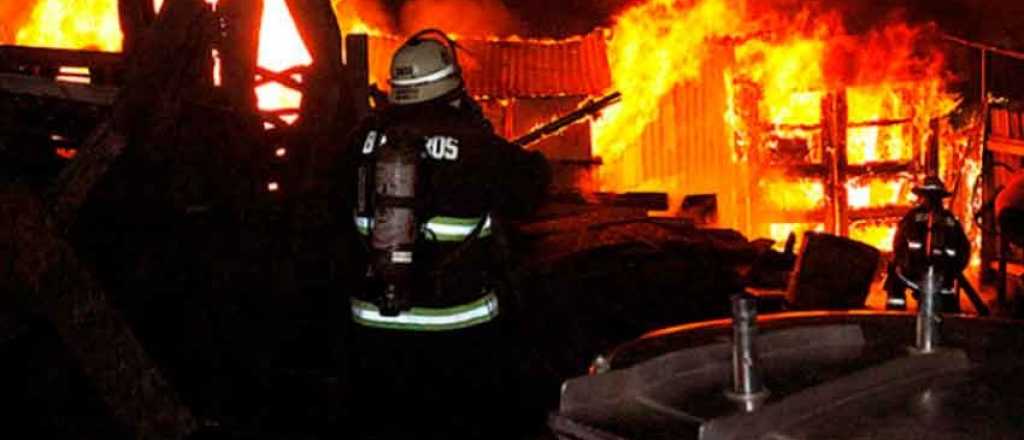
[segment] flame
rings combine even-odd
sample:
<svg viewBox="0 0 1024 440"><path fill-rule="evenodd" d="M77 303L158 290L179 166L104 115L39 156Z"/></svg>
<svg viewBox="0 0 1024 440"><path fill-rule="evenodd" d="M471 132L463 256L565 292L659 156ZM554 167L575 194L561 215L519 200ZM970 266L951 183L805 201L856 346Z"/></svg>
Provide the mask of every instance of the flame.
<svg viewBox="0 0 1024 440"><path fill-rule="evenodd" d="M893 221L866 221L851 224L849 234L850 238L871 245L884 252L891 252L896 230L896 226Z"/></svg>
<svg viewBox="0 0 1024 440"><path fill-rule="evenodd" d="M777 210L804 211L819 209L825 206L825 186L821 180L808 178L794 179L767 178L760 181L758 185L761 193L766 202L773 208Z"/></svg>
<svg viewBox="0 0 1024 440"><path fill-rule="evenodd" d="M265 0L261 22L257 63L261 67L271 72L280 73L292 68L312 64L312 57L303 42L290 12L284 0ZM281 112L282 118L286 123L291 124L297 120L302 98L300 91L287 87L279 82L271 81L256 87L258 106L263 111ZM300 74L294 74L290 77L300 83L303 79Z"/></svg>
<svg viewBox="0 0 1024 440"><path fill-rule="evenodd" d="M786 41L776 42L761 40L750 40L736 49L738 69L744 78L762 86L763 94L759 110L770 123L777 125L782 124L809 125L819 124L821 119L821 87L824 82L824 76L821 64L826 45L824 41L793 36Z"/></svg>
<svg viewBox="0 0 1024 440"><path fill-rule="evenodd" d="M903 206L909 205L914 195L910 192L912 185L909 177L892 178L876 177L862 179L852 179L846 182L846 187L849 207L854 209L863 208L877 208Z"/></svg>
<svg viewBox="0 0 1024 440"><path fill-rule="evenodd" d="M614 88L624 95L617 111L606 112L601 130L595 130L595 153L603 158L606 163L613 162L636 142L646 125L656 117L661 98L680 82L697 77L706 52L705 42L709 38L729 35L741 26L741 17L730 10L736 7L727 0L701 0L688 9L675 0L652 0L627 10L617 17L609 40L608 54Z"/></svg>
<svg viewBox="0 0 1024 440"><path fill-rule="evenodd" d="M119 24L117 5L117 0L40 0L33 9L29 21L17 31L16 43L20 45L69 49L91 49L112 52L120 51L122 46L122 37Z"/></svg>
<svg viewBox="0 0 1024 440"><path fill-rule="evenodd" d="M769 225L769 238L776 243L772 247L778 250L783 250L791 232L796 235L795 248L798 252L803 241L805 233L810 231L817 232L825 232L825 225L821 223L773 223Z"/></svg>

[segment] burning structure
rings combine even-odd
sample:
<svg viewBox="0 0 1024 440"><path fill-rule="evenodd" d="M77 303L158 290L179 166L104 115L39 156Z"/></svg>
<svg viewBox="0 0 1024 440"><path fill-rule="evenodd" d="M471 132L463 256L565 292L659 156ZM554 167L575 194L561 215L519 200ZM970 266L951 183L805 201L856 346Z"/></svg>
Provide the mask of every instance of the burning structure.
<svg viewBox="0 0 1024 440"><path fill-rule="evenodd" d="M598 329L580 326L591 341L546 347L573 365L595 352L658 324L722 313L716 298L665 298L664 291L697 290L716 293L738 288L732 268L769 253L733 231L699 231L673 217L686 195L716 195L718 227L783 243L791 232L820 231L848 237L889 252L897 222L913 203L910 187L926 175L940 175L954 190L952 209L967 225L982 266L1011 252L986 225L984 206L1020 166L1022 130L1019 106L983 91L979 113L957 112L958 105L978 99L953 92L951 46L1020 58L1020 54L951 38L935 26L891 18L852 30L840 14L825 10L787 11L743 0L647 1L630 3L600 27L577 36L553 38L486 35L488 30L458 36L469 88L499 132L509 138L529 137L556 165L558 191L577 194L580 205L613 205L615 220L525 224L525 235L550 239L546 252L531 259L545 276L561 272L590 278L524 282L538 292L607 306ZM123 410L114 418L142 430L190 431L197 426L185 403L200 406L202 391L178 400L151 360L105 296L153 287L142 279L162 279L160 289L200 296L198 285L257 290L271 286L294 295L325 288L323 257L330 246L317 234L328 227L324 168L355 121L380 105L388 58L405 32L360 18L381 13L360 8L370 2L198 0L40 0L14 14L0 5L0 41L17 45L0 47L0 109L9 119L0 129L5 177L27 187L0 194L4 212L21 212L9 238L17 249L44 249L35 260L3 248L0 256L18 266L17 285L50 295L43 307L109 405ZM148 228L159 217L197 235L158 252ZM604 303L566 290L635 289L636 280L657 279L625 309L621 297ZM159 270L163 257L197 273L184 282ZM102 327L67 318L86 303ZM80 248L90 249L100 280L75 258ZM302 318L309 333L325 333L320 319ZM283 346L307 334L293 329L276 340ZM234 246L214 231L241 231ZM51 297L62 291L84 292L61 302ZM24 193L47 188L45 203ZM302 376L309 389L328 383ZM549 311L538 316L564 321L564 315ZM590 244L585 258L569 254ZM106 235L80 225L106 226ZM253 255L271 255L249 268ZM136 203L158 210L149 216Z"/></svg>
<svg viewBox="0 0 1024 440"><path fill-rule="evenodd" d="M514 138L590 99L615 91L622 92L622 102L595 117L568 128L539 148L577 166L601 160L595 178L582 185L584 190L669 192L673 211L687 194L717 194L721 226L735 228L751 236L784 240L789 233L815 229L852 237L884 249L890 246L894 221L910 201L909 184L927 173L940 173L950 181L971 182L980 171L976 131L952 129L947 117L961 99L947 88L952 79L935 28L891 19L856 34L847 31L839 13L807 10L791 17L767 7L731 0L706 0L689 3L651 1L621 12L608 29L565 41L464 37L470 91L483 100L489 117L506 137ZM259 108L274 116L265 122L268 129L286 128L297 120L304 71L313 61L283 1L267 1L262 11L255 85ZM21 44L120 49L120 35L106 26L88 33L35 30L44 22L58 22L73 30L79 27L54 15L63 11L45 2L37 5L29 23L23 26L17 39ZM365 80L384 89L387 60L398 39L361 21L359 11L339 10L340 22L350 31L374 34L362 47L349 36L350 63L365 63ZM111 2L91 4L91 15L109 21L116 8ZM288 155L288 149L272 142L274 155ZM945 165L966 160L965 167Z"/></svg>

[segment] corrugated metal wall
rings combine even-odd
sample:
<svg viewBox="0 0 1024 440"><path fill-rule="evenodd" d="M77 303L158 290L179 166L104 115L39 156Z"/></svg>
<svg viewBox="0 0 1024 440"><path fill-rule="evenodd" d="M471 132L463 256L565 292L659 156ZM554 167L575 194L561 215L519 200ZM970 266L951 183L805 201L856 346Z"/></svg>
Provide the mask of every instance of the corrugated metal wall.
<svg viewBox="0 0 1024 440"><path fill-rule="evenodd" d="M733 63L732 48L715 46L703 65L700 78L678 85L662 99L658 118L647 127L637 145L623 156L621 164L610 165L618 169L602 170L602 175L614 172L615 180L634 190L667 191L671 193L673 206L677 208L684 195L717 193L721 226L739 228L743 226L741 201L746 191L746 183L740 177L740 167L732 159L732 135L725 121L727 106L727 94L725 84L725 71Z"/></svg>

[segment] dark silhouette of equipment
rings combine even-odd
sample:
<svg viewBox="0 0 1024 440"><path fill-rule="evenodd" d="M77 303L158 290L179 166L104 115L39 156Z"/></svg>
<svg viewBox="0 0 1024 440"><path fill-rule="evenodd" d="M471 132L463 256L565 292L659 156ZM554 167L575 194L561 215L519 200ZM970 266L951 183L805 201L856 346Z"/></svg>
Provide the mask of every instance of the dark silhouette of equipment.
<svg viewBox="0 0 1024 440"><path fill-rule="evenodd" d="M718 223L718 207L716 194L698 194L686 196L682 202L679 216L692 221L696 226L705 227L712 226Z"/></svg>
<svg viewBox="0 0 1024 440"><path fill-rule="evenodd" d="M1011 243L1020 246L1024 246L1024 173L1018 173L999 194L996 200L996 215L1001 234Z"/></svg>
<svg viewBox="0 0 1024 440"><path fill-rule="evenodd" d="M786 293L786 301L790 308L800 310L816 310L827 309L842 310L862 308L870 291L870 286L878 267L881 256L879 251L873 247L857 241L829 234L809 232L804 235L804 242Z"/></svg>
<svg viewBox="0 0 1024 440"><path fill-rule="evenodd" d="M906 307L905 289L910 288L918 302L922 302L922 292L927 287L935 290L934 305L936 309L949 313L960 313L958 292L962 288L980 315L987 316L989 311L977 292L962 273L969 263L971 249L969 241L959 220L944 207L943 200L951 195L941 180L934 176L928 176L920 186L912 190L921 200L920 204L905 215L899 224L893 242L894 256L889 268L885 287L888 293L887 309L903 311ZM921 304L929 307L933 304Z"/></svg>
<svg viewBox="0 0 1024 440"><path fill-rule="evenodd" d="M1024 248L1024 172L1019 172L1012 177L1006 187L1000 191L995 201L995 212L1000 234L1000 252L998 282L998 297L1000 302L1005 302L1008 295L1008 259L1010 258L1011 244ZM1018 287L1018 296L1024 289L1024 276ZM1016 315L1021 316L1019 301Z"/></svg>

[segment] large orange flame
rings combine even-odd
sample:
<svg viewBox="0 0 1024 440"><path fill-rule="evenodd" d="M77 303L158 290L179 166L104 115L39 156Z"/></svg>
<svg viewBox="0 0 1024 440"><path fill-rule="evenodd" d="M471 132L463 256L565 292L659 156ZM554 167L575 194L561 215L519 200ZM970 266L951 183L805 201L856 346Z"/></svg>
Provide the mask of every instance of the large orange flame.
<svg viewBox="0 0 1024 440"><path fill-rule="evenodd" d="M739 175L748 176L755 182L740 182L723 175L723 186L755 184L752 191L758 194L749 212L784 212L785 223L753 217L752 223L767 223L762 230L777 238L793 230L818 230L826 204L825 177L782 177L766 163L747 163L747 149L784 147L787 155L806 144L808 165L830 163L832 151L823 149L821 130L825 125L823 109L827 99L844 99L846 112L845 159L851 167L889 162L889 170L902 163L922 162L932 119L945 115L959 103L956 96L946 92L943 53L923 45L930 28L889 21L856 36L848 33L837 13L773 11L758 4L757 16L748 13L746 2L649 0L620 13L612 30L609 53L615 87L624 94L622 103L595 124L595 150L605 161L603 168L635 167L642 159L620 159L641 154L639 139L649 123L671 124L675 121L659 121L660 100L678 86L697 77L712 45L732 44L734 57L722 80L727 101L723 117L735 137L730 154ZM909 189L913 176L888 173L845 181L849 210L880 208L862 212L883 213L912 203ZM656 182L672 182L665 176L636 178L643 170L602 172L600 186L606 190L629 191ZM891 218L850 224L850 235L885 248L893 232ZM714 87L715 78L702 78L705 87ZM655 148L692 148L688 145L664 145ZM806 211L806 223L791 221ZM684 189L667 187L659 189L673 194ZM618 176L629 176L630 181L617 181ZM675 173L690 172L677 165ZM666 163L656 166L662 174Z"/></svg>
<svg viewBox="0 0 1024 440"><path fill-rule="evenodd" d="M293 18L284 0L264 0L264 5L259 38L258 66L273 72L280 73L297 66L309 66L312 62L312 57L304 45ZM259 109L269 111L286 111L281 117L288 123L294 123L297 118L302 96L300 91L289 88L278 82L269 82L256 87ZM301 82L302 76L295 73L291 78Z"/></svg>
<svg viewBox="0 0 1024 440"><path fill-rule="evenodd" d="M705 42L709 37L730 35L739 28L741 17L731 10L736 5L728 0L702 0L691 7L684 7L676 0L652 0L627 10L617 18L609 44L608 54L614 87L624 95L617 111L607 112L595 135L595 153L609 163L633 146L646 126L657 114L661 98L683 80L696 78L706 52Z"/></svg>
<svg viewBox="0 0 1024 440"><path fill-rule="evenodd" d="M17 31L16 41L18 45L73 49L93 49L113 52L121 50L122 36L118 19L117 0L40 0L33 9L30 20Z"/></svg>

